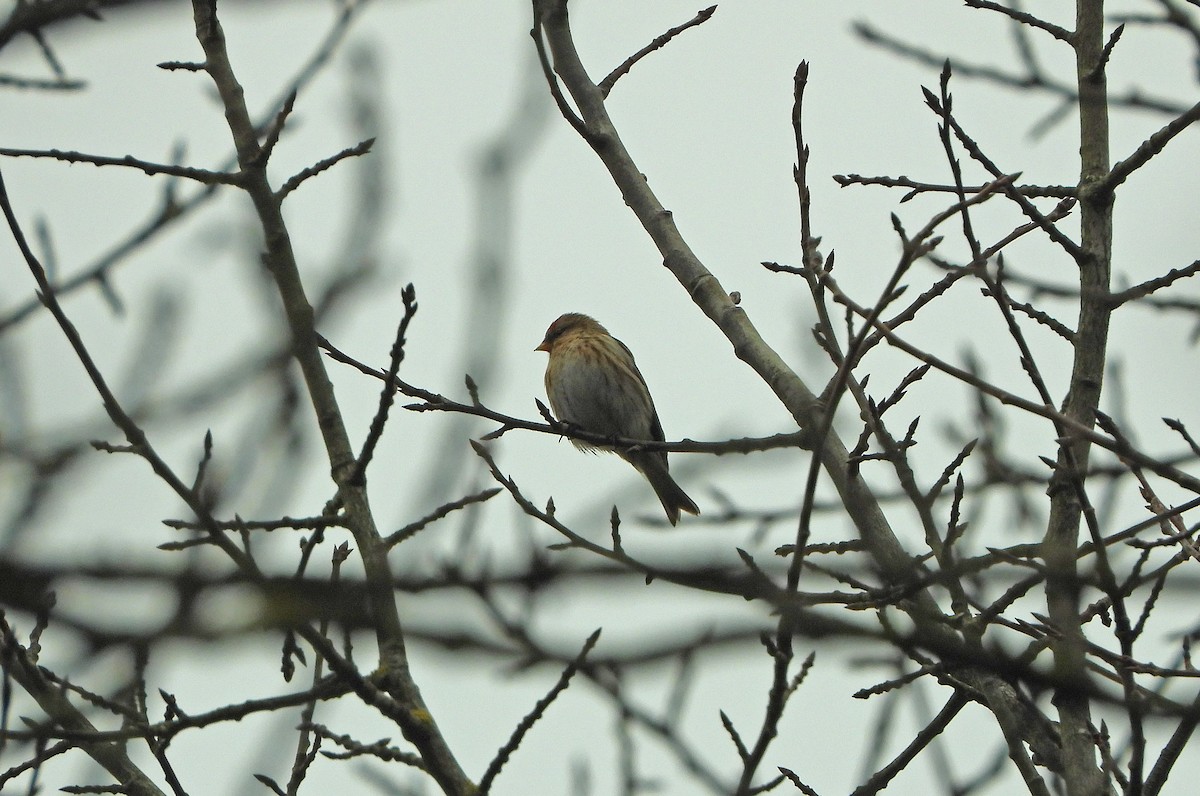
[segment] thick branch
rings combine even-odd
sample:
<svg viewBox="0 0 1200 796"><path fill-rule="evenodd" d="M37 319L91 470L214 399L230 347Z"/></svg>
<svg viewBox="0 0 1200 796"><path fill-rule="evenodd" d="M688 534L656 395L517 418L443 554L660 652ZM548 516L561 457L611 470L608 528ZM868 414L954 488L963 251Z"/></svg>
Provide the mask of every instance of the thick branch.
<svg viewBox="0 0 1200 796"><path fill-rule="evenodd" d="M1100 188L1109 175L1109 131L1106 78L1102 63L1104 56L1104 4L1099 0L1077 0L1077 26L1074 41L1078 79L1081 169L1079 189L1082 257L1077 258L1080 277L1080 311L1074 339L1074 362L1063 414L1075 422L1089 428L1094 422L1103 383L1111 306L1109 301L1112 229L1112 191ZM1060 445L1055 478L1050 487L1050 514L1043 542L1043 554L1048 573L1046 593L1049 618L1060 634L1050 641L1057 671L1066 679L1083 681L1086 672L1085 641L1081 625L1079 585L1076 555L1082 520L1082 483L1091 447L1086 438L1075 436ZM1065 785L1070 796L1098 796L1109 791L1103 771L1097 764L1088 700L1078 691L1062 692L1056 702L1060 719Z"/></svg>
<svg viewBox="0 0 1200 796"><path fill-rule="evenodd" d="M400 705L400 709L387 714L397 720L406 738L417 747L432 776L447 794L467 794L475 790L439 730L410 673L400 619L392 592L392 578L387 559L387 547L374 522L365 486L350 483L356 468L356 459L334 391L317 344L313 309L307 298L282 213L282 198L270 186L257 134L246 107L243 90L232 69L223 33L216 15L216 2L193 0L196 33L206 55L206 67L220 95L244 177L243 187L251 198L263 229L266 250L264 260L279 290L292 339L292 352L301 369L318 421L349 529L353 534L371 590L370 606L374 615L380 659L379 682Z"/></svg>

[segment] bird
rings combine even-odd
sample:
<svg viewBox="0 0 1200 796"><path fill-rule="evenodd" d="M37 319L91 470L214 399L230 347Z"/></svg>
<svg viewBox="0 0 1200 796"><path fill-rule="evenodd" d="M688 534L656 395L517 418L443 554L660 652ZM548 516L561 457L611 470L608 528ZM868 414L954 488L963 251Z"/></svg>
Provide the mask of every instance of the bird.
<svg viewBox="0 0 1200 796"><path fill-rule="evenodd" d="M542 342L534 350L549 353L544 386L553 411L559 421L599 435L663 442L665 436L650 393L629 348L610 334L605 327L587 315L571 312L562 315L549 326ZM681 511L696 515L700 513L698 507L669 474L667 452L607 447L574 440L575 447L585 450L607 450L615 452L634 467L647 479L660 501L672 526L678 523Z"/></svg>

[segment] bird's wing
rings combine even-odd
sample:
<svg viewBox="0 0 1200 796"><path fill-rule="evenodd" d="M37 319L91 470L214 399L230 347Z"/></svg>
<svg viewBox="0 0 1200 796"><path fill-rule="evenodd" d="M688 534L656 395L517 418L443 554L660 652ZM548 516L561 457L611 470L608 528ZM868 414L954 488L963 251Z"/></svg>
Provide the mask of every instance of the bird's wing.
<svg viewBox="0 0 1200 796"><path fill-rule="evenodd" d="M645 392L650 405L651 414L650 439L654 441L665 442L665 435L651 395L647 384L638 367L630 349L620 340L613 338L629 357L629 363L633 372L637 377ZM663 457L665 461L665 451Z"/></svg>

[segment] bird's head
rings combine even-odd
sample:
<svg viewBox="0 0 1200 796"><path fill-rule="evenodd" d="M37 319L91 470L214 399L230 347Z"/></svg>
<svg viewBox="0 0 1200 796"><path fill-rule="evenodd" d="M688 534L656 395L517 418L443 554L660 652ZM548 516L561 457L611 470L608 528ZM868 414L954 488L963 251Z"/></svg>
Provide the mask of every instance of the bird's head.
<svg viewBox="0 0 1200 796"><path fill-rule="evenodd" d="M551 352L556 343L568 336L581 333L590 334L608 334L607 330L591 317L580 313L567 313L562 315L550 325L546 332L543 341L534 349L540 351Z"/></svg>

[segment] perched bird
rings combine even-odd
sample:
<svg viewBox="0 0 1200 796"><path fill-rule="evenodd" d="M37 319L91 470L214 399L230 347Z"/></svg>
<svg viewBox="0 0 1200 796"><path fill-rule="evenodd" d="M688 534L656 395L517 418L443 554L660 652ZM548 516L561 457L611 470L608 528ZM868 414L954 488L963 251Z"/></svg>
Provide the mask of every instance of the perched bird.
<svg viewBox="0 0 1200 796"><path fill-rule="evenodd" d="M596 434L652 441L665 441L664 433L646 384L629 349L591 317L577 313L566 313L551 324L537 350L547 352L549 356L545 378L545 387L552 409L559 420ZM678 522L681 510L699 515L699 509L669 474L667 452L614 449L616 453L631 464L646 477L660 500L672 525ZM597 446L576 440L574 444L581 449L595 450Z"/></svg>

